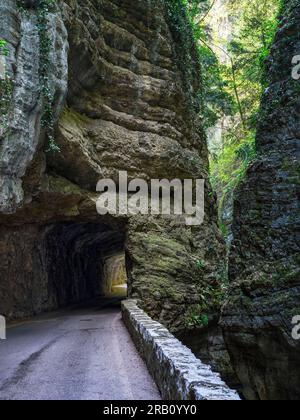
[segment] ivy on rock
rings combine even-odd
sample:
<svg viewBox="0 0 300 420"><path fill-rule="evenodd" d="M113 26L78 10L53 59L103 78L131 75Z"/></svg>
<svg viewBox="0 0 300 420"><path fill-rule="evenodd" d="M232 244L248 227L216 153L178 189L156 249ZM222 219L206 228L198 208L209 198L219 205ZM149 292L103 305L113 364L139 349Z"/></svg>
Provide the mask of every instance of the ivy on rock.
<svg viewBox="0 0 300 420"><path fill-rule="evenodd" d="M49 140L49 146L47 151L57 152L61 151L59 147L55 142L54 135L54 118L53 111L54 97L51 89L50 82L51 61L50 57L52 42L48 34L48 15L54 8L55 4L55 0L41 0L37 11L38 19L38 26L40 41L40 75L41 91L43 98L43 106L42 125L45 129Z"/></svg>
<svg viewBox="0 0 300 420"><path fill-rule="evenodd" d="M48 19L49 13L53 13L56 9L56 0L19 0L18 3L19 10L23 13L30 13L31 8L37 16L37 27L39 35L39 53L40 57L39 64L39 73L40 85L41 99L43 107L43 112L41 122L42 126L45 130L48 140L48 147L46 152L60 152L59 146L55 143L54 132L55 119L53 111L54 107L54 95L51 86L51 75L52 71L51 67L51 57L52 41L49 35L48 26Z"/></svg>
<svg viewBox="0 0 300 420"><path fill-rule="evenodd" d="M0 57L3 61L3 74L0 74L0 135L2 136L4 132L7 127L7 118L11 101L13 90L13 82L7 73L5 67L5 61L9 54L9 50L7 42L3 39L0 38Z"/></svg>

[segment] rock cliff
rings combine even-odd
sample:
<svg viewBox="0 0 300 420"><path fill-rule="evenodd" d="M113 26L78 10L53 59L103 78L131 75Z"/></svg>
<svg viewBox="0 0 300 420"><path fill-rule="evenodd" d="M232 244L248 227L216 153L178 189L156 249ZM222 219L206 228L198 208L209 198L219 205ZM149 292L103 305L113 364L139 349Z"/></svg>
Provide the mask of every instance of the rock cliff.
<svg viewBox="0 0 300 420"><path fill-rule="evenodd" d="M31 315L101 293L104 259L125 249L130 295L137 298L150 315L176 332L189 325L204 322L217 312L224 274L224 244L218 230L216 204L208 180L206 184L206 214L204 224L199 227L188 227L171 219L156 217L100 217L96 211L96 184L99 179L110 178L117 180L119 170L127 171L130 179L138 177L148 181L152 178L208 178L208 162L206 142L198 115L199 109L200 71L195 48L184 13L173 13L177 2L157 0L74 0L58 1L44 0L30 9L21 1L9 0L0 5L0 34L8 43L7 80L13 87L9 104L3 116L7 123L1 132L0 155L0 262L0 312L12 318ZM214 297L207 301L207 294Z"/></svg>
<svg viewBox="0 0 300 420"><path fill-rule="evenodd" d="M299 375L300 371L300 342L292 338L292 317L300 314L300 274L299 270L300 242L299 182L300 132L299 94L300 82L292 79L292 57L300 54L300 5L298 0L286 0L279 28L268 64L267 70L269 87L266 91L263 99L257 137L258 159L251 167L236 196L234 215L234 240L230 258L230 273L231 287L229 299L223 309L222 323L228 347L234 367L243 386L243 394L250 399L299 399L300 395Z"/></svg>

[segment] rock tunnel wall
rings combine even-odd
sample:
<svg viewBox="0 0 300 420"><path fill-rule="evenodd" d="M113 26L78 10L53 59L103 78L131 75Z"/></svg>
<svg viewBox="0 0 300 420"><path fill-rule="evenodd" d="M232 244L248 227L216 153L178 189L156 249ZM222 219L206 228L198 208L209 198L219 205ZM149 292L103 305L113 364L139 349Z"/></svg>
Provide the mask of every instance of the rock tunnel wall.
<svg viewBox="0 0 300 420"><path fill-rule="evenodd" d="M236 196L234 216L234 241L230 258L230 276L231 284L230 297L223 310L222 323L227 344L234 367L243 386L243 394L250 399L299 399L300 342L292 338L292 318L300 313L299 262L300 249L299 172L300 146L299 81L292 78L292 58L300 53L300 4L298 0L286 0L283 15L267 67L269 87L263 98L257 137L258 158L251 167Z"/></svg>
<svg viewBox="0 0 300 420"><path fill-rule="evenodd" d="M173 11L174 1L150 0L75 0L57 1L57 7L51 7L47 15L47 31L41 32L38 24L41 18L39 7L25 11L17 7L16 0L10 0L0 5L0 32L8 42L7 73L15 85L7 115L7 129L1 133L0 154L0 222L3 238L1 251L1 266L5 267L9 259L9 268L1 273L0 302L12 317L26 316L63 303L83 292L84 296L94 290L93 280L90 286L78 281L86 263L97 273L93 252L97 252L97 245L80 247L81 239L77 241L76 250L68 245L69 230L60 226L70 224L76 232L81 224L106 225L113 229L117 224L124 234L129 291L151 315L174 331L185 329L196 316L214 317L219 309L219 302L214 299L204 302L200 292L204 289L215 296L219 296L224 276L225 264L224 242L218 230L216 202L208 180L208 154L199 116L200 70L194 44L183 11L177 22ZM149 217L100 217L96 212L96 183L103 178L117 179L119 170L128 171L129 180L137 177L145 179L206 178L206 213L204 224L199 227L188 227L171 218ZM45 52L40 50L41 41L50 42L47 64L51 75L46 83L53 99L49 112L52 122L57 121L54 134L55 148L59 147L59 152L49 151L49 126L42 124L45 99L41 87L46 82L40 69L45 69ZM46 268L47 258L42 256L49 247L56 248L57 256L54 266ZM43 238L50 225L52 234L46 247ZM83 262L77 268L78 255ZM76 271L71 277L69 270Z"/></svg>

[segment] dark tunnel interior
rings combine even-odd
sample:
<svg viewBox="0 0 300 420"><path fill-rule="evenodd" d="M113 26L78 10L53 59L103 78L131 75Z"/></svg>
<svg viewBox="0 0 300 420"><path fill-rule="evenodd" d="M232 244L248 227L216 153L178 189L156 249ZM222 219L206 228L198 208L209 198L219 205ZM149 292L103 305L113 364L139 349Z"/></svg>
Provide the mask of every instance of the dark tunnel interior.
<svg viewBox="0 0 300 420"><path fill-rule="evenodd" d="M124 255L124 247L125 233L118 230L114 230L105 225L84 223L80 224L68 223L64 223L53 226L49 229L45 237L46 245L46 252L47 270L49 277L49 284L52 288L49 294L57 297L57 306L62 307L74 302L78 302L100 296L104 296L111 293L111 283L114 278L107 278L109 271L107 268L108 261L113 261L114 256Z"/></svg>
<svg viewBox="0 0 300 420"><path fill-rule="evenodd" d="M114 227L108 224L92 223L62 222L48 225L34 224L8 227L0 226L0 305L2 313L9 319L17 319L64 307L101 296L113 296L114 288L119 288L122 294L127 297L127 278L124 247L126 232L120 226Z"/></svg>

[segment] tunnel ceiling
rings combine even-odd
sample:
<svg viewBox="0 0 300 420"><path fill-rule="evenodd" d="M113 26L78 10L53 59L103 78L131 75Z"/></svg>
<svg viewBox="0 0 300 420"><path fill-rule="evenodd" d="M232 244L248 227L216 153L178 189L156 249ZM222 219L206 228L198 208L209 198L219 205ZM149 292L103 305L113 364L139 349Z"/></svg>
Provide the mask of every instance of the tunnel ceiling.
<svg viewBox="0 0 300 420"><path fill-rule="evenodd" d="M66 223L58 223L47 228L47 236L51 241L51 237L57 238L58 245L73 249L79 253L87 249L93 248L99 252L105 257L121 252L124 248L125 232L118 229L113 229L106 225L90 223L75 223L70 222Z"/></svg>

